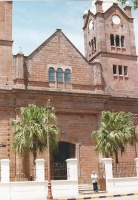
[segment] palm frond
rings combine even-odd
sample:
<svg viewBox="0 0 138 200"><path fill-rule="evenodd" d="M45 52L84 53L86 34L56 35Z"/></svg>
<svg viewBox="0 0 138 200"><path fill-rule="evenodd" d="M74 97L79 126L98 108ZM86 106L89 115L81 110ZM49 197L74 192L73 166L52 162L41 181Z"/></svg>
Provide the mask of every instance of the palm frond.
<svg viewBox="0 0 138 200"><path fill-rule="evenodd" d="M12 127L15 127L15 132L13 138L13 149L20 154L23 155L26 150L32 152L34 156L38 155L36 153L38 149L41 153L47 146L47 131L49 131L50 137L50 143L51 151L53 151L56 147L59 140L59 129L56 125L57 118L54 111L50 113L46 113L48 112L48 108L46 107L39 107L33 104L29 104L28 107L21 107L20 110L20 119L18 120L13 120L11 124ZM47 121L51 121L48 124Z"/></svg>
<svg viewBox="0 0 138 200"><path fill-rule="evenodd" d="M129 144L133 145L135 143L134 142L138 140L138 136L136 136L134 126L132 119L133 119L133 114L129 112L128 113L122 112L117 112L103 111L101 116L101 120L99 129L95 131L92 132L91 136L96 138L96 144L95 149L100 152L104 155L108 155L112 156L113 155L118 156L118 153L119 149L122 155L125 151L125 144L129 143ZM118 158L115 159L118 160Z"/></svg>

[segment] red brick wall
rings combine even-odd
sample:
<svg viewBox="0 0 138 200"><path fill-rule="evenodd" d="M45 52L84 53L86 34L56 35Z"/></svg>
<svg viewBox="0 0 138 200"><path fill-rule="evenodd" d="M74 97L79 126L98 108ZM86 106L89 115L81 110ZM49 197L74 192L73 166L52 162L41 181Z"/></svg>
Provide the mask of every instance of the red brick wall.
<svg viewBox="0 0 138 200"><path fill-rule="evenodd" d="M110 9L110 11L105 13L104 16L105 17L104 24L105 22L104 29L106 37L105 39L106 41L107 52L110 52L111 50L110 38L110 34L119 35L120 37L123 36L125 37L125 45L124 52L121 52L121 53L129 55L136 55L136 48L135 43L134 30L133 19L131 18L128 19L128 16L123 13L120 9L119 7L114 6L114 8ZM119 16L121 20L120 24L116 25L112 23L112 17L113 15L117 15ZM120 53L120 48L118 53Z"/></svg>
<svg viewBox="0 0 138 200"><path fill-rule="evenodd" d="M4 2L0 2L0 84L2 80L2 83L6 84L8 80L9 81L12 81L12 2L8 2L2 1Z"/></svg>
<svg viewBox="0 0 138 200"><path fill-rule="evenodd" d="M115 53L120 53L120 49L122 54L136 55L135 37L133 20L132 16L126 16L128 15L123 13L117 5L113 5L109 10L104 13L103 12L99 12L94 15L90 13L85 15L84 18L84 32L85 50L85 54L87 59L90 60L95 57L97 53L102 52L111 52L110 35L111 34L115 35L124 36L125 38L125 48L121 49L122 48L114 48L116 49ZM90 48L89 43L95 36L96 38L96 51L92 53L91 50L91 46ZM113 24L112 19L112 15L116 15L120 16L120 20L121 20L120 24L117 25ZM94 25L92 29L90 31L89 26L89 21L92 20ZM119 52L116 51L119 50Z"/></svg>
<svg viewBox="0 0 138 200"><path fill-rule="evenodd" d="M135 97L135 92L134 92L138 86L138 81L136 76L134 75L138 73L137 61L133 57L118 55L118 56L110 54L103 54L103 56L101 56L100 61L102 64L102 74L104 79L104 83L106 88L106 92L107 94L125 96L125 97L130 96ZM116 65L118 68L118 65L121 65L122 67L127 66L128 71L128 75L126 76L123 75L123 72L121 76L117 75L114 75L113 72L113 65Z"/></svg>
<svg viewBox="0 0 138 200"><path fill-rule="evenodd" d="M47 82L49 81L48 72L48 67L52 66L56 68L60 67L64 69L69 68L67 67L71 68L72 74L72 84L75 85L93 85L92 69L91 68L87 62L83 57L71 44L61 31L57 31L54 35L54 37L52 37L41 46L31 55L27 58L27 65L29 76L29 81L40 81Z"/></svg>
<svg viewBox="0 0 138 200"><path fill-rule="evenodd" d="M34 103L39 106L45 106L49 97L51 100L51 105L55 107L58 119L58 124L61 131L61 140L75 144L80 144L79 149L79 165L80 169L79 173L81 178L84 180L89 180L91 172L98 169L99 155L94 151L95 143L91 136L92 131L96 130L98 127L100 119L100 115L103 110L120 111L130 111L134 113L138 113L138 102L137 98L131 98L138 94L136 90L138 84L136 75L137 73L136 56L128 56L126 53L135 54L134 38L133 31L131 36L132 40L132 44L127 43L127 49L125 53L123 52L124 57L119 54L115 55L111 54L111 50L109 46L109 34L111 33L111 15L115 12L108 13L106 25L106 33L103 32L104 28L103 18L101 14L98 15L98 21L96 22L97 34L89 36L85 33L87 39L92 36L101 36L97 40L97 51L105 51L109 50L109 52L96 55L99 60L94 60L95 63L88 63L86 60L70 42L59 29L54 34L29 56L24 58L24 63L23 60L23 55L14 56L13 62L14 64L13 69L15 81L15 89L7 90L0 90L0 119L1 123L0 130L0 142L7 145L6 147L0 148L0 154L1 158L9 158L13 162L17 163L21 160L12 149L13 134L14 130L9 128L9 125L12 120L19 117L19 108L22 106L26 106L31 103ZM11 24L12 4L9 2L0 2L0 16L1 22L0 27L0 40L6 40L5 46L0 46L0 76L3 77L8 70L8 74L9 80L11 80L11 75L10 66L12 66L11 42ZM72 74L72 80L67 91L62 91L62 86L60 83L58 90L54 84L49 85L48 74L48 67L51 66L56 68L60 67L64 70L70 67ZM127 80L114 79L112 71L112 64L119 64L121 63L129 67ZM134 148L127 148L127 154L119 158L123 161L129 157L133 161L135 157ZM95 83L106 88L105 93L101 95L101 91L95 91ZM46 158L48 154L44 153L38 156ZM131 19L128 23L132 30L133 25ZM124 25L126 28L126 20L122 14ZM16 58L19 57L19 61L15 69ZM3 24L4 16L8 22L7 24ZM3 25L6 25L6 35L4 32ZM126 33L127 28L125 31L125 36L128 40ZM8 12L5 16L5 8ZM108 41L105 45L105 37ZM84 44L88 45L86 40ZM120 27L118 31L122 31ZM101 61L101 65L97 63ZM31 160L32 163L32 156L30 156ZM128 92L130 96L127 97Z"/></svg>
<svg viewBox="0 0 138 200"><path fill-rule="evenodd" d="M13 95L9 92L4 91L0 91L0 124L0 144L6 145L6 147L0 147L0 159L5 159L9 158L10 159L14 159L14 154L12 148L13 135L12 132L13 132L10 127L11 120L15 119L15 108L14 99Z"/></svg>
<svg viewBox="0 0 138 200"><path fill-rule="evenodd" d="M93 170L98 171L98 164L100 160L99 156L94 149L95 145L95 141L91 138L91 134L94 130L98 129L100 119L100 115L102 110L125 111L132 111L138 113L138 101L134 99L115 98L108 96L103 95L77 94L73 94L61 92L52 92L34 91L16 90L10 91L12 92L5 91L3 95L3 100L1 100L0 109L1 110L0 115L1 123L0 134L1 142L7 145L6 148L0 148L0 154L1 158L9 158L13 162L17 162L21 161L15 154L12 149L12 145L13 135L14 130L9 128L9 124L13 118L14 119L20 115L19 110L20 106L26 106L30 103L34 103L39 106L45 106L49 97L51 100L51 105L55 107L58 120L58 125L60 129L61 135L61 141L75 144L79 143L79 158L80 178L84 181L90 181L90 175ZM123 161L130 160L134 160L135 156L134 147L128 147L123 157L120 157L120 160ZM47 155L45 151L45 153L39 155L39 157L47 159ZM32 159L32 155L30 158Z"/></svg>
<svg viewBox="0 0 138 200"><path fill-rule="evenodd" d="M101 71L103 80L102 81L103 85L103 89L106 95L107 94L127 97L128 96L135 97L138 85L138 81L136 75L134 75L138 73L137 61L135 41L133 22L132 17L128 18L128 17L117 5L113 5L109 10L104 13L99 12L94 15L91 12L84 16L84 34L85 46L86 56L89 61L93 63L99 61L101 64ZM113 34L114 36L119 35L119 37L124 36L125 40L124 44L126 44L122 49L120 40L120 47L111 46L110 38L110 34ZM122 70L122 75L118 76L113 74L113 65L121 65L122 67L127 66L128 68L128 76L124 76ZM121 20L119 25L113 24L112 19L112 15L119 15ZM93 48L89 46L89 42L95 37L96 39L96 50L92 53L91 49ZM94 26L90 31L89 27L89 21L92 20Z"/></svg>

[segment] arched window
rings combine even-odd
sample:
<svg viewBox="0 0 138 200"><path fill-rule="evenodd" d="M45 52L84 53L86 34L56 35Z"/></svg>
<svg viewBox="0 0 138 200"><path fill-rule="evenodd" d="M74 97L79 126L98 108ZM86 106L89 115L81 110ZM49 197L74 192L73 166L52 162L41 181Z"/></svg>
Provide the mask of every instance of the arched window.
<svg viewBox="0 0 138 200"><path fill-rule="evenodd" d="M113 65L113 74L116 75L117 73L117 65Z"/></svg>
<svg viewBox="0 0 138 200"><path fill-rule="evenodd" d="M127 76L128 74L128 67L126 66L124 66L124 75Z"/></svg>
<svg viewBox="0 0 138 200"><path fill-rule="evenodd" d="M110 36L110 40L111 46L115 46L114 41L114 35L112 33Z"/></svg>
<svg viewBox="0 0 138 200"><path fill-rule="evenodd" d="M121 47L125 47L125 40L124 36L121 36Z"/></svg>
<svg viewBox="0 0 138 200"><path fill-rule="evenodd" d="M55 81L55 72L54 68L50 67L49 70L49 81Z"/></svg>
<svg viewBox="0 0 138 200"><path fill-rule="evenodd" d="M119 75L122 75L122 66L120 64L118 67Z"/></svg>
<svg viewBox="0 0 138 200"><path fill-rule="evenodd" d="M56 75L57 81L58 82L63 82L63 72L61 68L58 68L57 71Z"/></svg>
<svg viewBox="0 0 138 200"><path fill-rule="evenodd" d="M65 82L70 83L71 81L71 71L68 69L66 69L65 72Z"/></svg>
<svg viewBox="0 0 138 200"><path fill-rule="evenodd" d="M94 48L96 51L96 37L94 37Z"/></svg>
<svg viewBox="0 0 138 200"><path fill-rule="evenodd" d="M119 35L116 35L116 46L120 46L120 44Z"/></svg>
<svg viewBox="0 0 138 200"><path fill-rule="evenodd" d="M94 51L94 44L93 40L91 40L92 44L92 51Z"/></svg>

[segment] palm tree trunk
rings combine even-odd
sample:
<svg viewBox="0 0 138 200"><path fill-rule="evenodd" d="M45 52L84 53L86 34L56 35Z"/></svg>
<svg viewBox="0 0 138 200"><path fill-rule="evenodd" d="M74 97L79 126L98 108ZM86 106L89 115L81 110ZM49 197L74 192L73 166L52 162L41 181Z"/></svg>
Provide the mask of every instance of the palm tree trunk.
<svg viewBox="0 0 138 200"><path fill-rule="evenodd" d="M118 156L118 152L116 152L115 155L116 165L119 164Z"/></svg>
<svg viewBox="0 0 138 200"><path fill-rule="evenodd" d="M119 165L118 152L115 153L116 166L116 173L117 177L120 177Z"/></svg>
<svg viewBox="0 0 138 200"><path fill-rule="evenodd" d="M33 162L35 166L35 161L37 157L36 147L36 143L34 143L33 146Z"/></svg>

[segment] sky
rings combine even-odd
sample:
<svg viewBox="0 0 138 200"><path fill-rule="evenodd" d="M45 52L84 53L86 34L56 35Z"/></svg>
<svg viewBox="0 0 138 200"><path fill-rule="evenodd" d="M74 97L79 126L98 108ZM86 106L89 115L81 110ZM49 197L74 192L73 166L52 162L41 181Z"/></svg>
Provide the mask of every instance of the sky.
<svg viewBox="0 0 138 200"><path fill-rule="evenodd" d="M83 16L86 9L89 10L92 4L92 0L48 0L50 1L44 0L39 1L35 0L29 1L28 0L24 1L18 1L14 0L13 3L13 27L12 31L13 45L13 54L15 55L21 50L26 57L33 52L37 48L46 40L58 29L62 29L62 31L80 52L84 55L84 45L83 28L82 30L84 24L83 20ZM136 38L137 53L138 55L138 10L132 12L134 18L135 40Z"/></svg>

